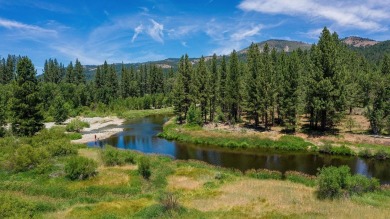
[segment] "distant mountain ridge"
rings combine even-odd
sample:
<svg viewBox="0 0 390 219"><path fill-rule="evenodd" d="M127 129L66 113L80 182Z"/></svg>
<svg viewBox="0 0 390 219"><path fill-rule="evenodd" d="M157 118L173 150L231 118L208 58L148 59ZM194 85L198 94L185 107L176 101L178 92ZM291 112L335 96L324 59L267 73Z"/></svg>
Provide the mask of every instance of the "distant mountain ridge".
<svg viewBox="0 0 390 219"><path fill-rule="evenodd" d="M355 36L349 36L351 37L347 37L341 40L343 42L349 46L356 47L364 47L373 46L381 42L373 40L372 39L359 37Z"/></svg>
<svg viewBox="0 0 390 219"><path fill-rule="evenodd" d="M340 40L348 46L353 50L358 52L363 55L369 60L373 62L377 62L379 60L383 57L385 53L390 53L390 41L384 41L382 42L356 36L352 36L344 38ZM288 53L298 49L307 50L311 48L312 44L299 41L287 40L273 39L268 40L256 43L261 51L267 43L271 50L274 48L279 52L283 51ZM176 69L181 58L168 58L163 60L153 61L138 63L129 63L123 64L127 67L133 66L135 68L145 64L154 64L166 71L172 67ZM93 79L97 69L97 65L85 65L86 73L88 81L89 80ZM241 56L245 56L247 52L249 47L247 47L237 52ZM115 63L116 70L119 74L122 63ZM198 62L200 58L190 58L190 60L194 65ZM212 58L210 56L205 56L206 61Z"/></svg>
<svg viewBox="0 0 390 219"><path fill-rule="evenodd" d="M278 52L284 51L285 52L291 52L298 49L299 48L303 50L307 50L310 49L311 46L312 45L307 43L298 41L284 40L274 39L272 39L264 41L257 43L256 43L262 52L265 45L267 43L271 51L274 47ZM250 47L245 48L245 49L238 51L239 54L243 54L247 52L249 48Z"/></svg>

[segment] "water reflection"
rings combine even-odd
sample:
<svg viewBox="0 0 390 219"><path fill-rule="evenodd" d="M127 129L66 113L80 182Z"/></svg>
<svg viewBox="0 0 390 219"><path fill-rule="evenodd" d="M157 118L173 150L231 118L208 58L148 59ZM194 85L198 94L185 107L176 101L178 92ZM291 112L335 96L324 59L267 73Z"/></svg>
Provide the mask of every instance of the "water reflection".
<svg viewBox="0 0 390 219"><path fill-rule="evenodd" d="M335 166L348 165L353 172L380 179L382 183L390 184L390 162L367 159L363 159L355 157L334 156L299 152L286 152L267 150L240 150L226 149L209 146L203 146L186 143L168 141L155 136L162 131L162 124L170 118L164 116L153 116L131 121L124 125L123 131L112 136L97 143L93 142L88 143L89 146L101 146L105 144L109 144L119 148L137 150L146 153L154 153L168 155L174 158L183 160L194 159L225 167L239 169L243 171L254 168L264 168L283 172L293 170L302 172L313 175L317 172L318 168L331 165Z"/></svg>

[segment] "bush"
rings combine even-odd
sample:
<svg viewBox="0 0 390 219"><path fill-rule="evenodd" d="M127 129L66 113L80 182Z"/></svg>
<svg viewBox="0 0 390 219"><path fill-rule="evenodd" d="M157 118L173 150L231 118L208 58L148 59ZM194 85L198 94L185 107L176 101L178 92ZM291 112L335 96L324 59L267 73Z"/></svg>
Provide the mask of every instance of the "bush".
<svg viewBox="0 0 390 219"><path fill-rule="evenodd" d="M77 155L78 151L76 147L72 144L67 141L55 141L48 145L48 149L52 157L53 156L62 156L73 155Z"/></svg>
<svg viewBox="0 0 390 219"><path fill-rule="evenodd" d="M179 209L179 204L177 199L175 195L171 193L167 193L160 201L160 202L166 211L172 210L176 210Z"/></svg>
<svg viewBox="0 0 390 219"><path fill-rule="evenodd" d="M71 157L67 162L65 166L65 172L67 177L72 180L78 180L76 179L82 180L96 175L97 173L97 163L93 160L84 157L76 156L75 157Z"/></svg>
<svg viewBox="0 0 390 219"><path fill-rule="evenodd" d="M256 169L246 170L245 175L246 175L253 178L260 179L274 179L278 180L282 179L282 173L278 171L274 171L265 169L261 169L255 170Z"/></svg>
<svg viewBox="0 0 390 219"><path fill-rule="evenodd" d="M355 175L349 178L347 182L347 189L350 195L355 194L360 195L367 192L371 192L379 189L380 188L380 184L378 180L374 178L370 179L362 175L358 175Z"/></svg>
<svg viewBox="0 0 390 219"><path fill-rule="evenodd" d="M28 145L23 145L17 149L14 153L9 160L10 169L15 172L20 172L29 170L34 168L40 164L42 162L43 162L49 157L47 152L40 148L33 148L32 146Z"/></svg>
<svg viewBox="0 0 390 219"><path fill-rule="evenodd" d="M71 132L79 132L84 128L89 128L90 126L88 122L81 121L80 119L73 119L70 123L66 125L66 131Z"/></svg>
<svg viewBox="0 0 390 219"><path fill-rule="evenodd" d="M390 158L390 155L387 153L382 149L382 150L377 151L377 153L375 153L375 158L381 160L385 160Z"/></svg>
<svg viewBox="0 0 390 219"><path fill-rule="evenodd" d="M330 167L325 167L321 169L318 175L318 188L317 192L319 198L323 199L328 198L332 199L347 195L353 195L355 194L360 195L364 193L378 190L380 187L379 181L374 178L370 179L364 176L360 175L351 175L349 166L334 167L332 166Z"/></svg>
<svg viewBox="0 0 390 219"><path fill-rule="evenodd" d="M78 133L68 133L67 136L70 140L77 140L82 138L82 134Z"/></svg>
<svg viewBox="0 0 390 219"><path fill-rule="evenodd" d="M202 121L201 114L200 110L196 108L196 107L193 103L188 110L186 120L187 124L194 125L203 125Z"/></svg>
<svg viewBox="0 0 390 219"><path fill-rule="evenodd" d="M135 162L135 155L133 152L124 150L119 150L111 146L107 145L104 150L101 151L101 156L103 163L107 166L123 165L126 163L130 163L134 164Z"/></svg>
<svg viewBox="0 0 390 219"><path fill-rule="evenodd" d="M150 164L150 159L148 157L144 156L142 156L139 161L138 166L138 173L142 175L144 179L149 179L151 175Z"/></svg>
<svg viewBox="0 0 390 219"><path fill-rule="evenodd" d="M23 201L19 199L13 195L2 194L0 197L0 218L33 218L33 217L36 213L36 206L30 202L24 201Z"/></svg>
<svg viewBox="0 0 390 219"><path fill-rule="evenodd" d="M344 146L337 147L333 147L331 150L331 154L335 155L339 155L352 156L356 154L349 148L343 145Z"/></svg>
<svg viewBox="0 0 390 219"><path fill-rule="evenodd" d="M366 149L359 151L359 154L357 154L361 157L365 158L369 158L373 157L373 155L370 149Z"/></svg>
<svg viewBox="0 0 390 219"><path fill-rule="evenodd" d="M346 183L347 179L350 175L350 170L348 166L342 166L338 168L333 166L329 166L331 167L325 167L320 170L318 176L318 197L322 199L328 198L332 198L331 199L340 197L343 193L342 189L346 187Z"/></svg>
<svg viewBox="0 0 390 219"><path fill-rule="evenodd" d="M286 180L297 183L303 184L307 186L314 187L316 184L316 177L311 175L310 175L295 171L287 171L285 174L285 176Z"/></svg>

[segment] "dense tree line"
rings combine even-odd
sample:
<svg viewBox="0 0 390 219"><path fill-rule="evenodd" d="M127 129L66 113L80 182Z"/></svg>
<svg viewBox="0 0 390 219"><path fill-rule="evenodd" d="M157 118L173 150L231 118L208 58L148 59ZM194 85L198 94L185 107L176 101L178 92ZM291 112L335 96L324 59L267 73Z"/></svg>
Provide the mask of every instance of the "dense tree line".
<svg viewBox="0 0 390 219"><path fill-rule="evenodd" d="M285 126L287 130L295 130L298 124L299 118L303 116L307 117L309 129L327 130L336 127L347 113L351 113L354 107L366 108L366 116L370 121L372 132L378 134L390 129L390 59L388 55L381 61L380 66L371 66L364 57L352 51L340 41L338 35L324 28L319 41L308 51L297 50L288 54L271 50L266 44L261 52L255 43L250 46L245 59L239 59L236 50L228 57L224 56L217 61L215 54L211 60L205 64L203 56L196 66L192 67L186 55L181 58L173 92L175 112L180 123L189 115L190 105L198 107L203 122L212 121L216 118L232 123L245 119L256 128L260 126L266 130L277 124Z"/></svg>
<svg viewBox="0 0 390 219"><path fill-rule="evenodd" d="M86 109L93 110L113 110L144 109L174 106L174 111L180 123L184 122L188 117L197 118L197 123L223 121L233 124L237 122L245 121L256 128L271 129L275 124L285 126L286 130L294 131L302 120L306 120L307 128L325 130L333 128L349 113L356 107L364 108L374 134L390 133L390 56L386 54L380 64L370 63L362 56L346 47L339 39L336 33L331 34L325 27L317 44L313 45L310 50L297 50L290 53L278 52L266 45L260 50L257 44L252 44L245 55L233 51L229 56L202 57L192 62L187 55L182 56L176 68L164 69L157 65L144 64L137 67L121 65L118 70L114 64L110 65L106 62L97 67L95 78L91 81L86 80L85 69L79 60L66 66L55 59L45 60L43 75L38 79L33 65L27 57L9 56L0 60L0 127L8 122L12 122L12 129L16 134L31 135L41 128L42 120L62 122L69 116L76 116ZM1 127L0 134L5 134Z"/></svg>

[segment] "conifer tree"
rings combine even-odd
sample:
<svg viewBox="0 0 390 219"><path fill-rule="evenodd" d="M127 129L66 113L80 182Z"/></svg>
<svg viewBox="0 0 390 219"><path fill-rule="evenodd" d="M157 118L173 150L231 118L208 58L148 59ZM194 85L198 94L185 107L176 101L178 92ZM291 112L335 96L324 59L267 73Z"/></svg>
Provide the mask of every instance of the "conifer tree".
<svg viewBox="0 0 390 219"><path fill-rule="evenodd" d="M72 62L70 62L66 69L65 82L67 83L71 83L75 82L75 80L73 66Z"/></svg>
<svg viewBox="0 0 390 219"><path fill-rule="evenodd" d="M247 57L248 63L248 67L249 73L247 77L246 88L247 94L246 107L249 116L253 119L255 123L255 127L257 127L259 123L259 114L261 102L260 101L262 98L259 91L260 87L260 72L261 68L260 55L259 49L257 44L252 43L249 48Z"/></svg>
<svg viewBox="0 0 390 219"><path fill-rule="evenodd" d="M229 65L229 70L227 80L227 97L229 112L229 120L234 123L238 121L239 115L240 93L240 73L239 64L238 60L237 53L234 49L230 56Z"/></svg>
<svg viewBox="0 0 390 219"><path fill-rule="evenodd" d="M76 85L77 84L84 84L86 83L85 72L84 74L84 69L79 60L77 58L75 64L74 68L74 72Z"/></svg>
<svg viewBox="0 0 390 219"><path fill-rule="evenodd" d="M217 102L219 98L219 75L217 61L217 56L214 52L211 63L211 73L208 85L210 92L209 99L210 97L209 106L210 104L209 110L210 114L209 119L210 122L214 120L214 116L216 111L217 106Z"/></svg>
<svg viewBox="0 0 390 219"><path fill-rule="evenodd" d="M223 113L227 113L227 74L228 76L227 67L226 58L224 55L222 58L220 73L219 99L220 105Z"/></svg>
<svg viewBox="0 0 390 219"><path fill-rule="evenodd" d="M68 112L65 106L65 101L62 95L57 95L53 102L54 110L54 120L56 124L60 124L64 122L68 117Z"/></svg>
<svg viewBox="0 0 390 219"><path fill-rule="evenodd" d="M39 92L38 81L36 77L36 72L34 66L29 58L23 56L17 65L17 71L16 84L14 90L14 95L12 99L11 110L13 114L12 119L12 130L16 135L25 136L31 136L43 128L43 117L40 112L39 107L40 101L39 96Z"/></svg>
<svg viewBox="0 0 390 219"><path fill-rule="evenodd" d="M197 69L197 79L196 77L198 87L195 89L197 89L197 93L199 104L200 102L201 117L204 121L205 123L207 120L207 108L209 100L209 93L210 89L208 85L209 85L209 77L210 79L209 73L206 66L204 57L202 56L199 62Z"/></svg>

